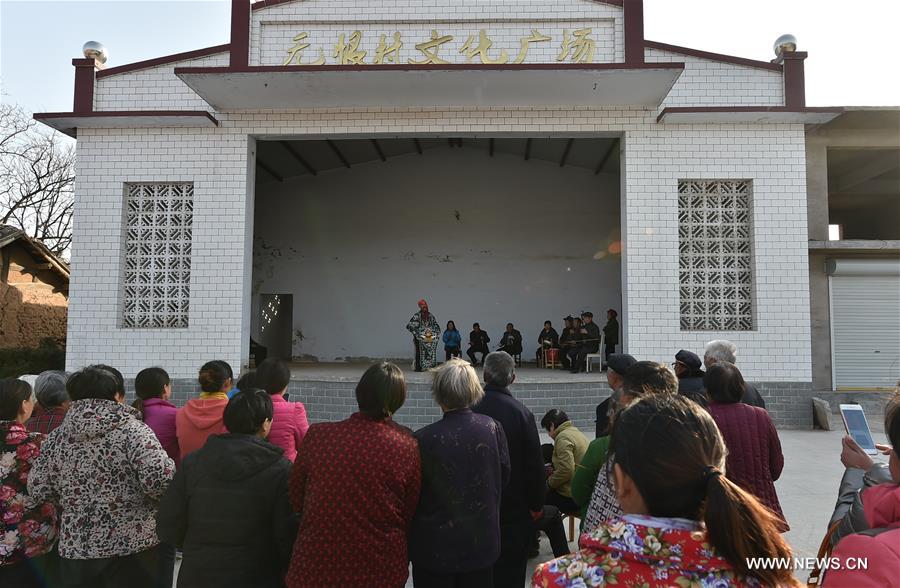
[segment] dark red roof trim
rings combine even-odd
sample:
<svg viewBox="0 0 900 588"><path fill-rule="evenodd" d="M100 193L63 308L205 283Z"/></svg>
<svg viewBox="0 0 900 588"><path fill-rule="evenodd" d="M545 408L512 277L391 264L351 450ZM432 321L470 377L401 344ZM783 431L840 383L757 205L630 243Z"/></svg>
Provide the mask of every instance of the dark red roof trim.
<svg viewBox="0 0 900 588"><path fill-rule="evenodd" d="M139 70L175 62L229 52L230 48L230 44L225 44L214 46L181 53L173 54L105 69L97 72L97 78L102 78L108 76Z"/></svg>
<svg viewBox="0 0 900 588"><path fill-rule="evenodd" d="M668 114L699 113L737 113L758 112L789 113L793 112L800 113L830 113L839 114L845 111L840 107L816 107L794 108L786 106L724 106L722 107L668 107L663 109L657 118L657 122L661 122L664 117Z"/></svg>
<svg viewBox="0 0 900 588"><path fill-rule="evenodd" d="M321 65L253 66L245 68L211 67L183 67L175 68L175 75L188 74L262 73L313 72L348 71L451 71L490 70L494 71L513 70L597 70L660 69L684 69L685 63L663 62L659 63L628 64L624 63L603 63L599 64L583 63L482 64L400 64L346 65Z"/></svg>
<svg viewBox="0 0 900 588"><path fill-rule="evenodd" d="M644 46L646 47L700 58L710 60L779 72L782 72L782 66L778 64L705 51L678 46L649 40L644 40Z"/></svg>

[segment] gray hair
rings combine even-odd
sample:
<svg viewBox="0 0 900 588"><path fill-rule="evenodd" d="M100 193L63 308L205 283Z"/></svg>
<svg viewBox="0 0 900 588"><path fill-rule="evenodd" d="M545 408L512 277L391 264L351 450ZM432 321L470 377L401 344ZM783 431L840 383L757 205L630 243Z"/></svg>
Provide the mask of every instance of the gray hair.
<svg viewBox="0 0 900 588"><path fill-rule="evenodd" d="M35 395L39 403L45 408L53 408L61 405L69 399L66 387L66 383L68 376L64 371L58 370L47 370L38 375L35 381L34 386Z"/></svg>
<svg viewBox="0 0 900 588"><path fill-rule="evenodd" d="M484 361L484 379L487 384L503 388L508 387L513 381L515 373L515 364L512 356L503 351L497 351L488 354Z"/></svg>
<svg viewBox="0 0 900 588"><path fill-rule="evenodd" d="M724 361L732 364L736 363L736 356L737 348L735 344L727 340L713 340L706 344L705 348L704 357L708 357L718 361Z"/></svg>
<svg viewBox="0 0 900 588"><path fill-rule="evenodd" d="M484 396L484 392L474 368L467 362L460 359L452 359L433 371L433 383L432 387L434 400L444 409L451 410L466 408L479 403Z"/></svg>

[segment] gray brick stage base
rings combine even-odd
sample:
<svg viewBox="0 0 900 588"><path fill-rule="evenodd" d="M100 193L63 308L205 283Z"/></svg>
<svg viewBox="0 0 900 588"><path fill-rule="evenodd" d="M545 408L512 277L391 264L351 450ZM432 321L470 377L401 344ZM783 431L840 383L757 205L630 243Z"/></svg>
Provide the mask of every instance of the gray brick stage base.
<svg viewBox="0 0 900 588"><path fill-rule="evenodd" d="M550 408L562 408L583 432L593 438L596 405L609 395L608 385L594 382L577 383L528 383L514 384L511 391L535 414L537 421ZM292 380L289 387L290 400L303 402L311 423L343 420L356 410L355 382ZM764 399L777 427L787 429L812 429L811 399L814 394L810 383L763 383L755 383ZM415 430L440 418L440 411L434 403L427 383L409 383L407 401L395 417L398 422ZM173 380L173 403L180 406L198 394L197 383L192 380ZM132 390L133 382L128 382L128 389Z"/></svg>

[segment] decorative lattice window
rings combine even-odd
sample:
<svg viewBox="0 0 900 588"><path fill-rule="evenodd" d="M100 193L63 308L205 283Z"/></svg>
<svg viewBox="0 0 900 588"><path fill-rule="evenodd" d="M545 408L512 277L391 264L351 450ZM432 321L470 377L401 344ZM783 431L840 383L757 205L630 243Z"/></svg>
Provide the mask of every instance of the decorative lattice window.
<svg viewBox="0 0 900 588"><path fill-rule="evenodd" d="M682 330L749 330L753 328L752 306L753 288L752 277L751 216L752 181L746 180L683 180L679 182L680 321Z"/></svg>
<svg viewBox="0 0 900 588"><path fill-rule="evenodd" d="M193 212L193 185L189 183L126 183L122 323L125 328L183 328L188 326Z"/></svg>

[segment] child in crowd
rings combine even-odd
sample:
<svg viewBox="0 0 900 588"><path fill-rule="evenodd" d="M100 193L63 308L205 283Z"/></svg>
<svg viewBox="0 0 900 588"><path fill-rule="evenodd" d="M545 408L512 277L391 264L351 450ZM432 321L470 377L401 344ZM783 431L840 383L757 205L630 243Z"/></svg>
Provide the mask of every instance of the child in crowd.
<svg viewBox="0 0 900 588"><path fill-rule="evenodd" d="M791 550L779 532L780 520L754 497L724 477L726 447L712 417L696 403L679 396L651 394L627 407L616 417L611 440L611 463L617 496L625 516L607 521L581 539L582 550L538 566L533 576L533 586L546 587L598 585L691 586L799 586L790 569L748 569L748 558L791 558Z"/></svg>
<svg viewBox="0 0 900 588"><path fill-rule="evenodd" d="M261 363L254 375L254 382L256 386L265 390L270 396L274 406L274 413L269 440L273 444L283 449L285 457L292 462L296 459L298 449L309 427L304 405L299 402L288 402L284 397L290 381L290 369L286 362L272 358L268 358Z"/></svg>
<svg viewBox="0 0 900 588"><path fill-rule="evenodd" d="M176 416L176 430L181 458L202 447L210 435L225 432L223 413L228 401L227 392L232 388L233 372L227 362L215 360L207 363L199 370L198 381L201 387L200 397L191 400L179 410Z"/></svg>
<svg viewBox="0 0 900 588"><path fill-rule="evenodd" d="M176 430L176 415L178 411L177 407L168 401L171 395L171 388L169 374L160 367L152 367L140 371L135 378L135 391L137 398L132 405L141 415L142 419L156 435L165 451L175 462L177 467L180 463L180 452Z"/></svg>

